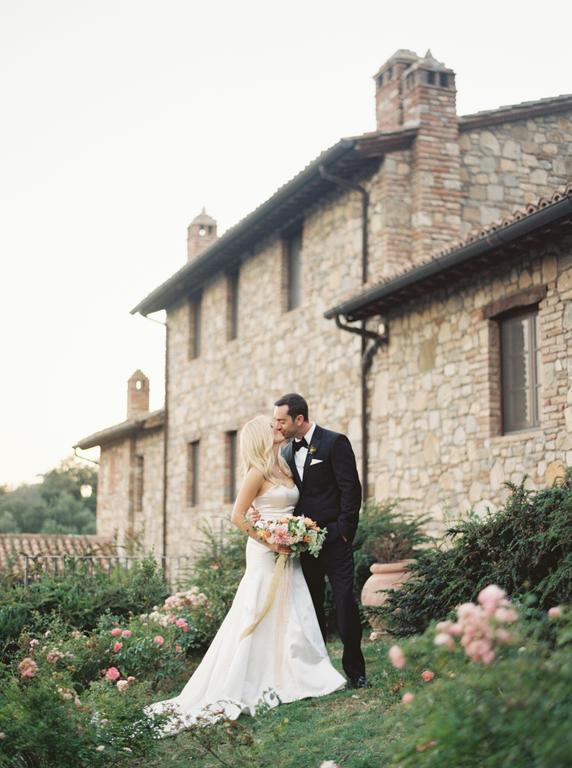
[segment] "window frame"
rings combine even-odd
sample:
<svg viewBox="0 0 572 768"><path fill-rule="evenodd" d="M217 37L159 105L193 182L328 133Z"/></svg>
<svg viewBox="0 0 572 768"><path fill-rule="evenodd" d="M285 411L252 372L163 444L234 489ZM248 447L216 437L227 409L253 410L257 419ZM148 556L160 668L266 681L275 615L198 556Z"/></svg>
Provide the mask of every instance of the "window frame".
<svg viewBox="0 0 572 768"><path fill-rule="evenodd" d="M283 289L284 297L283 304L284 312L289 312L301 306L302 302L302 265L303 243L303 224L300 224L283 235L282 241L283 245Z"/></svg>
<svg viewBox="0 0 572 768"><path fill-rule="evenodd" d="M541 422L541 393L542 379L540 333L540 317L538 305L531 305L524 307L518 307L496 318L498 326L500 362L500 391L501 435L510 435L539 429ZM527 410L530 414L530 418L523 420L520 424L515 421L509 422L509 404L512 393L518 390L510 385L515 376L509 368L509 364L518 356L509 354L506 348L505 334L508 324L522 319L526 319L529 343L528 348L518 355L519 359L526 354L527 368L530 373L530 381L525 389L527 406Z"/></svg>
<svg viewBox="0 0 572 768"><path fill-rule="evenodd" d="M196 507L199 503L199 483L200 461L200 438L187 442L187 470L186 497L187 507Z"/></svg>
<svg viewBox="0 0 572 768"><path fill-rule="evenodd" d="M188 329L189 333L188 344L188 359L193 360L201 357L202 335L202 303L203 297L201 292L189 300L189 308Z"/></svg>

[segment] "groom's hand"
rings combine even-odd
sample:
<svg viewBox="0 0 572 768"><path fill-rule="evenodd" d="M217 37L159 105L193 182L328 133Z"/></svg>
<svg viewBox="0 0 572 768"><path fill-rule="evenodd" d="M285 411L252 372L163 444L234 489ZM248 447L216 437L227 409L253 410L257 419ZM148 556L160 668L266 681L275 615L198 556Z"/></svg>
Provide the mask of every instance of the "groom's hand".
<svg viewBox="0 0 572 768"><path fill-rule="evenodd" d="M248 519L254 523L258 522L261 518L261 516L259 512L252 506L248 508L247 515L246 515Z"/></svg>

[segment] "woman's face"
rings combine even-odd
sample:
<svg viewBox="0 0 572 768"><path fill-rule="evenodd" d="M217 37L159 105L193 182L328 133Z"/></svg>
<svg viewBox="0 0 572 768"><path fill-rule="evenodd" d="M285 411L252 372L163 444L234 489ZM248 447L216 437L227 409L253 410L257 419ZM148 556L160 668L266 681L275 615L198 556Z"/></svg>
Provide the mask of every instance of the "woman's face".
<svg viewBox="0 0 572 768"><path fill-rule="evenodd" d="M285 438L279 427L276 422L272 422L271 426L273 435L273 441L274 445L284 442Z"/></svg>

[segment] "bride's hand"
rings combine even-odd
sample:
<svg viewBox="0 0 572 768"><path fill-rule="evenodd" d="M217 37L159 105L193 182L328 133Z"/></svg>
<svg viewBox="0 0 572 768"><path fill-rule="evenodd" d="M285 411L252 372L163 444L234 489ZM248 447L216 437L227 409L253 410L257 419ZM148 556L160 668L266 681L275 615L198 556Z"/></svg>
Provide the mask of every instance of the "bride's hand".
<svg viewBox="0 0 572 768"><path fill-rule="evenodd" d="M277 554L283 554L287 555L291 554L289 547L283 545L273 544L267 544L269 549Z"/></svg>

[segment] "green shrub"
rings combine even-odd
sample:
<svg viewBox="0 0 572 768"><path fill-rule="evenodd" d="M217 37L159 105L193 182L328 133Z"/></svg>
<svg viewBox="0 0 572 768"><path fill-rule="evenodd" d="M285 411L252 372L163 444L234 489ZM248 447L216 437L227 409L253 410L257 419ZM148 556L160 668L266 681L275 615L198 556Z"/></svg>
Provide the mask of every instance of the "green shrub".
<svg viewBox="0 0 572 768"><path fill-rule="evenodd" d="M32 633L41 631L44 623L54 617L58 617L71 628L82 630L94 629L102 615L106 613L118 617L127 617L133 613L142 613L163 600L168 593L163 577L153 558L134 563L129 570L119 566L108 572L100 567L91 572L88 563L68 561L64 574L46 575L26 587L6 585L0 596L0 648L14 642L24 630Z"/></svg>
<svg viewBox="0 0 572 768"><path fill-rule="evenodd" d="M460 649L453 651L431 649L430 642L434 634L433 627L424 634L402 643L408 663L403 670L390 670L389 676L399 698L406 689L414 694L414 700L410 705L397 704L386 714L384 728L388 736L397 730L402 735L392 745L392 758L387 762L396 768L460 768L564 768L569 765L572 752L572 696L572 656L570 644L572 637L572 621L568 618L559 622L555 646L538 640L539 631L536 625L521 624L519 643L505 647L493 664L480 664L469 661ZM426 668L433 670L435 677L429 684L421 681L421 671ZM387 647L382 645L382 653L387 654ZM548 619L544 618L538 623L546 624Z"/></svg>
<svg viewBox="0 0 572 768"><path fill-rule="evenodd" d="M525 490L524 482L519 486L509 485L512 492L504 507L482 519L473 517L446 532L452 543L451 549L431 549L420 554L412 567L414 578L389 596L387 603L377 611L388 628L398 636L423 631L433 619L444 619L455 605L473 600L481 589L489 583L499 584L511 597L532 595L539 610L546 610L551 606L572 600L572 472L568 470L566 478L551 488L538 491Z"/></svg>
<svg viewBox="0 0 572 768"><path fill-rule="evenodd" d="M66 670L39 658L37 673L30 679L22 679L15 668L11 674L5 667L0 684L3 690L0 705L0 731L2 735L0 758L0 766L14 768L97 768L112 765L124 765L134 756L142 756L151 750L161 721L154 722L143 715L143 706L149 702L151 695L147 685L135 683L124 694L109 680L105 679L95 683L79 697Z"/></svg>

